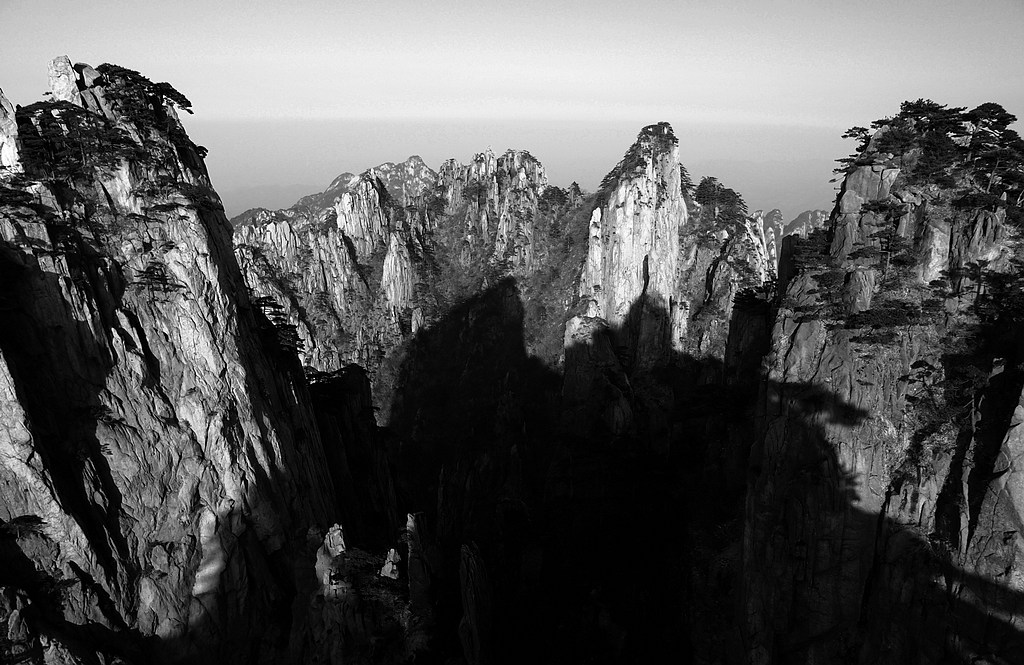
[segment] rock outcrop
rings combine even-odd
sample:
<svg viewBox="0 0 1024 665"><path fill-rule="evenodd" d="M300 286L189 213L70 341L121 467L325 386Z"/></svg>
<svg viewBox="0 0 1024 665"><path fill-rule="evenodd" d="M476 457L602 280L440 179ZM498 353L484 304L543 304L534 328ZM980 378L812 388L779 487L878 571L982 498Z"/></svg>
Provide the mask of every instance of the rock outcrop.
<svg viewBox="0 0 1024 665"><path fill-rule="evenodd" d="M12 173L20 170L20 162L18 154L17 137L17 125L15 111L13 106L0 89L0 167Z"/></svg>
<svg viewBox="0 0 1024 665"><path fill-rule="evenodd" d="M1021 643L1022 594L1014 458L1021 386L1019 320L1001 313L987 319L983 283L1005 283L1020 267L1024 249L1001 209L968 204L976 163L948 161L943 165L958 181L926 169L927 152L881 150L887 127L866 142L847 174L827 228L789 245L791 268L775 325L762 388L761 440L754 450L745 521L744 576L748 662L1014 662Z"/></svg>
<svg viewBox="0 0 1024 665"><path fill-rule="evenodd" d="M421 201L427 183L432 183L433 175L417 157L401 165L386 164L356 176L340 176L314 205L310 196L285 211L250 210L237 220L234 237L235 250L252 293L268 302L296 331L301 364L319 372L334 372L351 363L360 364L374 375L384 357L412 332L413 321L422 321L424 313L413 306L414 288L423 278L419 269L424 255L422 236L429 221L428 212L411 204L400 207L395 202L395 195Z"/></svg>
<svg viewBox="0 0 1024 665"><path fill-rule="evenodd" d="M450 159L441 166L438 175L438 191L447 203L446 212L462 220L453 225L451 231L461 235L460 259L464 266L480 260L526 270L532 269L533 243L539 200L548 182L543 166L529 152L510 150L497 157L489 150L475 156L469 164L464 165Z"/></svg>
<svg viewBox="0 0 1024 665"><path fill-rule="evenodd" d="M774 209L767 212L759 210L753 214L753 218L761 224L765 239L766 251L769 263L776 271L779 260L779 247L784 236L784 219L780 210Z"/></svg>
<svg viewBox="0 0 1024 665"><path fill-rule="evenodd" d="M314 543L333 518L333 488L316 424L298 370L266 336L268 322L250 302L231 249L230 230L202 163L202 150L188 140L173 111L183 98L131 71L109 65L96 70L59 57L50 66L53 100L17 110L15 132L4 100L2 192L0 219L0 450L0 512L7 625L14 642L37 662L150 662L155 659L221 662L274 662L293 653L290 631L310 602ZM81 148L60 158L51 148L63 141Z"/></svg>
<svg viewBox="0 0 1024 665"><path fill-rule="evenodd" d="M593 209L590 221L587 258L580 280L580 295L593 303L593 315L604 319L609 325L623 329L630 338L627 343L630 351L646 362L664 363L685 334L686 305L676 299L680 258L680 235L687 222L687 211L682 194L677 140L667 123L645 127L636 142L602 184L599 206ZM639 301L645 308L632 320L626 321Z"/></svg>
<svg viewBox="0 0 1024 665"><path fill-rule="evenodd" d="M201 158L175 115L189 102L171 87L117 66L87 67L60 58L49 67L53 99L15 110L0 94L0 659L33 663L252 662L566 662L873 663L1014 662L1024 647L1024 545L1019 532L1024 519L1024 306L1021 166L992 137L1021 148L1007 118L989 105L966 114L926 102L908 104L860 144L830 217L811 210L785 226L778 210L749 214L741 196L709 176L692 184L668 123L646 126L595 194L548 184L542 165L527 151L487 152L431 170L417 157L345 175L286 210L251 209L228 225Z"/></svg>
<svg viewBox="0 0 1024 665"><path fill-rule="evenodd" d="M758 221L763 229L768 259L773 271L777 272L779 264L783 238L793 235L808 236L813 230L826 227L829 217L828 212L823 210L813 210L805 211L786 224L780 210L774 209L766 213L762 211L755 211L753 218Z"/></svg>
<svg viewBox="0 0 1024 665"><path fill-rule="evenodd" d="M780 238L795 234L805 237L816 229L825 228L829 221L829 212L825 210L809 210L801 213L795 218L786 224Z"/></svg>

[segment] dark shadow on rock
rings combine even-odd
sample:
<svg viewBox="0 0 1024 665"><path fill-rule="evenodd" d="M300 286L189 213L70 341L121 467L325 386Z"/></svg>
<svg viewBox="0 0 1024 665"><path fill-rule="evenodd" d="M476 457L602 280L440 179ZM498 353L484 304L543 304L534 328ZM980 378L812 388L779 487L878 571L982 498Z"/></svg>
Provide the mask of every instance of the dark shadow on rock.
<svg viewBox="0 0 1024 665"><path fill-rule="evenodd" d="M947 484L937 502L935 532L893 520L887 515L898 501L920 502L913 477L907 480L914 494L905 497L898 476L882 501L881 513L862 508L867 488L857 487L857 475L843 466L832 439L836 428L852 428L873 416L819 386L762 381L758 446L751 457L743 574L747 659L770 663L838 662L863 663L1024 663L1024 636L1018 620L1024 609L1024 595L998 580L1006 571L974 567L992 575L988 577L963 567L968 562L958 554L960 497L948 498L949 485L966 476L955 468L963 462L966 443L961 437ZM985 494L991 475L974 491Z"/></svg>
<svg viewBox="0 0 1024 665"><path fill-rule="evenodd" d="M325 376L313 382L309 389L314 413L325 449L325 454L335 488L338 515L345 529L346 542L374 551L385 551L396 544L401 530L394 486L394 477L385 441L375 424L369 380L359 365L351 365L331 376Z"/></svg>
<svg viewBox="0 0 1024 665"><path fill-rule="evenodd" d="M768 644L767 662L948 662L969 662L964 654L990 652L995 662L1019 662L1020 631L994 614L1012 616L1024 608L1020 593L951 564L918 531L861 508L855 475L841 464L825 427L852 427L872 416L821 386L762 380L760 366L773 324L768 306L735 308L725 361L672 352L666 313L647 299L637 302L620 330L595 319L570 320L564 378L526 356L522 341L522 307L515 282L507 279L464 304L417 338L403 366L388 428L401 443L397 479L399 511L420 513L436 530L436 567L424 582L435 620L435 639L425 659L463 658L469 662L747 662L754 642ZM466 579L464 550L478 552L492 591L486 604L467 601L479 584ZM637 357L638 346L661 353ZM784 454L765 454L774 445Z"/></svg>
<svg viewBox="0 0 1024 665"><path fill-rule="evenodd" d="M142 345L144 384L160 394L160 365L147 346L145 332L132 312L120 308L126 285L116 263L101 255L96 241L72 225L51 215L45 220L51 242L33 246L30 237L0 245L0 352L10 371L16 398L31 429L33 455L52 481L51 491L58 507L75 521L95 554L105 579L97 581L79 567L53 559L33 573L8 578L0 585L29 599L25 617L34 632L54 639L86 663L116 656L128 662L267 662L287 654L301 569L311 567L315 552L307 552L305 520L333 521L333 497L321 496L303 480L317 477L326 489L331 487L316 434L305 427L314 423L296 359L264 368L255 358L273 356L262 344L251 319L240 324L242 361L259 427L271 422L296 435L282 447L292 458L280 461L267 435L254 443L270 461L268 474L254 450L234 449L232 454L253 456L248 465L255 473L245 505L272 504L281 524L250 524L242 513L219 516L220 524L241 520L235 533L222 534L234 544L235 589L215 599L216 613L198 612L182 637L169 640L144 635L124 623L138 611L138 588L144 572L130 531L125 528L122 496L107 459L110 452L98 437L98 423L127 428L99 399L113 367L124 359L112 357L115 337L133 351L138 338ZM0 569L17 570L44 559L26 557L22 539L6 540L0 553ZM222 270L217 272L242 319L247 316L240 277L234 281ZM39 259L49 253L67 262L70 278L63 277ZM71 292L84 299L90 320L80 320L65 294ZM256 536L272 529L285 545L273 548ZM173 544L193 549L193 559L200 556L197 540ZM219 247L231 249L227 230ZM223 424L235 425L230 408ZM132 329L123 330L119 310ZM206 220L217 234L217 220ZM21 520L39 516L10 514ZM49 542L43 534L32 541ZM279 469L292 469L287 477Z"/></svg>
<svg viewBox="0 0 1024 665"><path fill-rule="evenodd" d="M306 509L350 523L354 540L377 548L393 542L403 513L417 514L417 558L404 569L415 611L429 616L429 637L419 654L421 662L548 663L745 662L759 647L765 662L1024 662L1024 638L1014 622L1024 606L1022 594L990 578L963 569L925 534L860 507L855 475L841 464L827 428L851 427L872 416L819 385L765 381L759 371L772 321L767 307L736 307L724 359L694 357L673 350L668 315L660 303L642 296L618 329L596 319L573 318L563 377L527 355L523 341L523 307L515 281L506 279L457 307L410 343L384 434L370 427L365 378L354 369L312 390L321 432L345 447L327 450L328 460L346 485L333 506L302 506L298 499L306 489L274 469L254 478L252 499L268 498L282 516ZM36 292L62 293L56 276L23 259L27 253L0 246L0 293L5 294L0 344L33 427L38 456L54 476L56 492L100 556L110 585L132 583L140 571L118 568L132 560L118 522L120 501L95 432L97 400L112 361L85 323L41 331L30 314ZM33 625L71 647L137 661L151 657L181 663L260 661L292 649L313 580L292 569L309 545L291 523L280 525L290 545L269 552L240 513L222 520L241 520L229 585L245 591L243 604L226 587L178 640L158 640L117 625L117 619L75 626L65 620L47 580L32 573L23 543L0 539L0 558L11 566L0 584L22 589L33 602ZM249 392L276 416L291 414L297 466L316 464L312 433L297 428L305 390L292 365L293 392L279 382L271 395L260 373L248 366ZM995 399L972 483L982 489L994 472L996 433L1007 421L1007 402ZM112 310L122 284L96 290L105 332L114 335ZM86 465L94 469L108 508L98 511L80 481ZM99 594L100 585L83 574L76 581L85 592ZM968 501L975 524L981 494L977 488ZM97 265L78 269L86 280L100 279ZM342 634L304 634L303 639L350 639ZM224 282L225 293L242 294L240 283ZM270 620L267 625L247 625L253 613ZM381 435L399 443L386 455ZM255 331L242 344L260 345ZM70 367L80 374L62 383Z"/></svg>
<svg viewBox="0 0 1024 665"><path fill-rule="evenodd" d="M137 572L132 568L126 540L119 523L122 499L96 434L96 420L108 416L102 410L98 396L112 360L104 342L96 340L91 325L67 315L62 325L41 326L37 310L64 306L60 277L41 268L36 257L0 243L0 289L9 299L0 323L0 351L11 373L17 398L32 428L33 450L53 479L53 490L64 511L74 519L96 553L109 585L116 589L125 586ZM61 228L56 231L69 236L77 250L66 258L74 279L87 283L106 277L94 249L73 229ZM98 325L108 324L114 317L109 302L96 298ZM117 290L121 285L114 279L103 287Z"/></svg>

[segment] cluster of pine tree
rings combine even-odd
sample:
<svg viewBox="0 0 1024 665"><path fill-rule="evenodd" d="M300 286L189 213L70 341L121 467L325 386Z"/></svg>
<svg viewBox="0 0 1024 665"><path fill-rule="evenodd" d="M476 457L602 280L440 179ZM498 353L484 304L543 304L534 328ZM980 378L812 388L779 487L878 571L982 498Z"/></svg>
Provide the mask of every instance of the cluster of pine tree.
<svg viewBox="0 0 1024 665"><path fill-rule="evenodd" d="M907 184L933 184L956 191L955 206L967 208L1005 209L1007 221L1019 226L1024 224L1024 139L1010 126L1018 119L998 104L989 102L968 111L965 107L950 107L927 99L903 102L898 115L873 121L870 128L856 126L842 136L858 140L858 146L854 153L840 160L836 173L842 176L863 165L885 162L900 167Z"/></svg>
<svg viewBox="0 0 1024 665"><path fill-rule="evenodd" d="M709 245L715 245L720 242L716 235L720 230L726 230L730 236L738 232L745 225L748 212L747 206L741 195L734 190L725 186L712 176L705 176L693 190L692 200L700 206L690 210L690 214L696 216L696 233L699 242ZM681 226L680 233L685 232Z"/></svg>

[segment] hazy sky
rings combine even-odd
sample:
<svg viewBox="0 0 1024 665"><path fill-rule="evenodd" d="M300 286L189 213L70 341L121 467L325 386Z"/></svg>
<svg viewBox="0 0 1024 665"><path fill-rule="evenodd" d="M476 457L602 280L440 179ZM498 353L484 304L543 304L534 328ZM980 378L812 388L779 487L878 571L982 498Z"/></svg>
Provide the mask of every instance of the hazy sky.
<svg viewBox="0 0 1024 665"><path fill-rule="evenodd" d="M752 209L780 207L789 219L805 208L831 206L833 160L851 151L838 136L848 127L897 112L900 101L922 97L964 107L994 100L1024 118L1024 0L805 0L744 0L637 2L527 0L322 2L92 0L87 3L47 0L0 0L0 87L14 103L31 104L46 90L46 62L59 54L95 65L108 61L138 70L155 81L168 81L192 100L195 114L185 120L193 140L210 148L208 166L230 214L258 204L282 208L302 194L322 190L337 174L419 154L433 167L449 156L465 161L482 149L526 148L543 161L554 184L592 187L613 167L644 124L669 120L679 137L681 159L695 178L710 173L742 194Z"/></svg>

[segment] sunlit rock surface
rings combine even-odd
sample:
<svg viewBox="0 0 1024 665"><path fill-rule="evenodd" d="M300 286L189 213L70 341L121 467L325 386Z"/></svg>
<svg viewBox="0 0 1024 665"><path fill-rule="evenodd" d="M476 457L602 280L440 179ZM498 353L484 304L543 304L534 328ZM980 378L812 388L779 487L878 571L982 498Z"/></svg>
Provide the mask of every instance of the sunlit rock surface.
<svg viewBox="0 0 1024 665"><path fill-rule="evenodd" d="M1021 641L1021 560L1016 462L1021 385L1019 340L1000 342L1019 325L1004 321L1005 333L986 332L972 312L977 292L962 268L982 260L998 274L1022 257L1022 246L999 212L949 206L959 194L935 185L906 183L899 160L873 149L875 140L847 175L827 227L789 245L790 275L776 319L761 392L763 439L752 449L752 474L745 514L744 595L749 663L813 662L1013 662ZM972 340L974 334L989 335L989 349Z"/></svg>
<svg viewBox="0 0 1024 665"><path fill-rule="evenodd" d="M252 662L394 663L615 662L792 663L1014 662L1021 649L1021 549L1024 364L1017 283L1023 253L1010 199L983 191L1013 180L1001 170L979 185L935 165L914 174L922 147L895 154L889 128L863 140L830 215L808 210L787 225L778 211L748 213L741 196L710 177L692 184L668 124L647 125L594 193L549 183L540 161L522 149L446 161L435 173L417 157L344 175L285 210L252 209L227 223L196 147L176 119L188 99L129 70L57 60L49 67L54 99L16 110L0 96L0 658L35 663Z"/></svg>
<svg viewBox="0 0 1024 665"><path fill-rule="evenodd" d="M54 103L36 104L16 112L20 153L9 148L15 130L4 123L0 249L3 321L0 332L0 505L9 635L38 662L149 662L152 658L271 663L291 653L290 624L305 612L313 561L306 536L328 526L335 495L317 428L297 366L266 340L267 322L251 303L231 249L231 232L196 147L183 132L169 100L135 73L109 68L104 75L60 57L49 67ZM59 163L46 160L46 145L69 132L94 150ZM25 626L17 618L27 605L48 618ZM107 132L103 140L91 144L88 132Z"/></svg>

